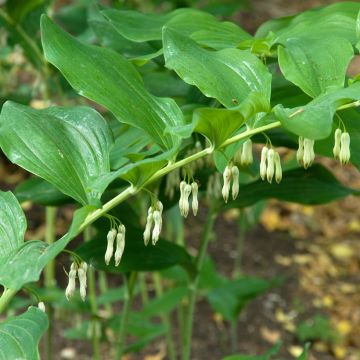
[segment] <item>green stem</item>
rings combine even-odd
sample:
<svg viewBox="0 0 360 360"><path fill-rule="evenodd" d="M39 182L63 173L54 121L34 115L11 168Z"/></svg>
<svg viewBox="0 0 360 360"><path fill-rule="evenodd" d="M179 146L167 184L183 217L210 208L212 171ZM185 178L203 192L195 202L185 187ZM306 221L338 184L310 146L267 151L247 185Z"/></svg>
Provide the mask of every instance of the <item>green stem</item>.
<svg viewBox="0 0 360 360"><path fill-rule="evenodd" d="M0 314L5 310L8 304L15 295L17 292L17 290L9 289L7 289L5 288L1 297L0 298Z"/></svg>
<svg viewBox="0 0 360 360"><path fill-rule="evenodd" d="M176 350L173 339L171 323L170 317L168 313L164 313L162 314L161 315L161 319L163 323L166 327L168 329L166 333L166 338L167 346L168 350L169 360L176 360L177 356L176 354ZM153 278L155 287L156 295L159 299L163 294L163 289L160 276L159 273L153 273Z"/></svg>
<svg viewBox="0 0 360 360"><path fill-rule="evenodd" d="M184 333L182 339L182 360L189 360L191 355L191 344L192 334L194 315L194 311L196 302L197 292L199 284L200 275L203 264L205 257L213 226L216 216L215 212L210 208L203 231L199 252L196 259L195 264L197 271L197 273L190 285L190 292L189 294L187 310L184 327Z"/></svg>
<svg viewBox="0 0 360 360"><path fill-rule="evenodd" d="M92 337L92 341L93 359L96 360L101 360L100 349L100 343L97 328L97 320L96 320L98 308L97 307L96 294L96 290L95 269L91 266L89 266L88 275L89 299L92 318L91 323L92 330L91 333ZM84 230L84 240L88 242L91 238L91 228L89 227Z"/></svg>
<svg viewBox="0 0 360 360"><path fill-rule="evenodd" d="M144 306L147 304L149 299L147 290L145 274L144 273L140 273L139 276L139 283L141 295L141 297L143 305Z"/></svg>
<svg viewBox="0 0 360 360"><path fill-rule="evenodd" d="M238 332L238 328L237 330L238 325L236 320L230 322L230 331L231 347L231 351L232 353L236 353L237 351L237 344Z"/></svg>
<svg viewBox="0 0 360 360"><path fill-rule="evenodd" d="M236 247L236 255L234 263L233 278L235 278L241 275L241 266L242 254L245 241L245 237L246 231L245 232L246 218L246 213L244 210L240 210L239 221L238 231L238 235Z"/></svg>
<svg viewBox="0 0 360 360"><path fill-rule="evenodd" d="M100 271L98 272L99 278L99 285L100 291L103 295L104 294L108 291L108 286L106 274L104 271ZM112 303L106 303L104 306L105 310L110 318L113 314L113 310L111 304Z"/></svg>
<svg viewBox="0 0 360 360"><path fill-rule="evenodd" d="M45 210L46 214L46 227L45 240L48 245L50 245L54 243L56 236L56 218L57 208L48 206ZM54 308L50 302L47 307L47 312L49 320L49 326L47 331L46 342L46 348L47 360L51 360L53 357L53 340L52 342L53 335L54 313ZM51 260L45 267L44 276L45 287L49 289L56 286L55 267L55 261Z"/></svg>
<svg viewBox="0 0 360 360"><path fill-rule="evenodd" d="M137 276L138 272L131 272L128 279L125 275L126 291L123 305L121 318L118 337L118 346L117 350L116 359L121 360L125 349L126 343L126 330L129 316L130 312L131 304L133 293L133 291Z"/></svg>

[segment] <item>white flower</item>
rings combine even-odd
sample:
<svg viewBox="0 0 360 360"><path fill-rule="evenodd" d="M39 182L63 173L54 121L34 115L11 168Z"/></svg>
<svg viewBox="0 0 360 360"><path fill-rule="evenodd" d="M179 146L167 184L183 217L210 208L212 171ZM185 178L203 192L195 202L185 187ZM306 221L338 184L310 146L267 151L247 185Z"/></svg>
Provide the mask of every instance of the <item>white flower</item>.
<svg viewBox="0 0 360 360"><path fill-rule="evenodd" d="M76 288L76 281L77 267L75 263L72 263L71 266L68 278L69 278L68 283L68 284L65 291L65 295L68 301L72 296L73 296Z"/></svg>
<svg viewBox="0 0 360 360"><path fill-rule="evenodd" d="M192 207L193 215L196 216L198 211L198 184L195 182L194 181L191 185L192 193Z"/></svg>
<svg viewBox="0 0 360 360"><path fill-rule="evenodd" d="M234 201L237 197L239 192L239 171L237 167L238 166L232 166L231 171L233 184L232 182L232 198Z"/></svg>
<svg viewBox="0 0 360 360"><path fill-rule="evenodd" d="M125 235L126 229L124 225L122 223L119 227L119 230L116 238L116 242L115 261L115 266L117 266L119 265L124 251L125 243Z"/></svg>
<svg viewBox="0 0 360 360"><path fill-rule="evenodd" d="M282 179L282 172L281 161L280 156L278 152L275 152L275 179L277 183L280 183Z"/></svg>
<svg viewBox="0 0 360 360"><path fill-rule="evenodd" d="M340 152L341 148L341 135L342 133L340 129L338 127L335 131L334 136L334 141L333 154L335 159L339 159Z"/></svg>
<svg viewBox="0 0 360 360"><path fill-rule="evenodd" d="M223 180L224 182L222 190L222 195L224 199L225 203L227 203L229 195L230 190L230 186L232 174L231 169L229 166L226 166L226 167L223 174Z"/></svg>
<svg viewBox="0 0 360 360"><path fill-rule="evenodd" d="M313 162L315 158L314 147L314 140L304 138L304 146L303 165L306 170Z"/></svg>
<svg viewBox="0 0 360 360"><path fill-rule="evenodd" d="M298 139L299 146L296 154L297 162L301 165L303 164L304 150L304 138L300 136Z"/></svg>
<svg viewBox="0 0 360 360"><path fill-rule="evenodd" d="M147 246L151 236L151 230L153 222L153 209L151 206L148 211L147 221L146 223L145 230L143 235L144 241L145 246Z"/></svg>
<svg viewBox="0 0 360 360"><path fill-rule="evenodd" d="M245 141L242 148L241 159L241 165L245 165L244 166L252 164L253 160L252 149L252 143L251 139L249 139Z"/></svg>
<svg viewBox="0 0 360 360"><path fill-rule="evenodd" d="M349 133L345 132L341 134L341 147L340 151L339 158L341 164L344 165L348 163L350 159L350 138Z"/></svg>
<svg viewBox="0 0 360 360"><path fill-rule="evenodd" d="M46 310L44 302L39 302L38 304L38 308L45 313L46 311Z"/></svg>
<svg viewBox="0 0 360 360"><path fill-rule="evenodd" d="M186 184L184 188L184 192L182 206L182 214L185 218L188 216L189 210L189 197L191 193L192 189L191 185L187 184Z"/></svg>
<svg viewBox="0 0 360 360"><path fill-rule="evenodd" d="M267 146L264 146L262 149L261 155L260 168L260 176L262 180L265 180L267 169L267 163L266 165L267 159L268 150Z"/></svg>
<svg viewBox="0 0 360 360"><path fill-rule="evenodd" d="M87 280L87 276L86 274L88 266L87 266L86 262L82 262L79 267L77 272L78 274L79 281L80 287L80 294L83 301L85 301L86 296Z"/></svg>
<svg viewBox="0 0 360 360"><path fill-rule="evenodd" d="M116 237L117 232L115 228L114 228L110 230L107 235L107 248L104 256L106 265L109 265L111 259L113 255L113 251L114 241Z"/></svg>
<svg viewBox="0 0 360 360"><path fill-rule="evenodd" d="M270 184L271 183L274 175L275 169L275 152L273 149L269 149L267 155L267 169L266 174L267 180Z"/></svg>
<svg viewBox="0 0 360 360"><path fill-rule="evenodd" d="M161 216L160 211L156 210L155 210L153 214L154 222L155 225L154 226L152 234L152 244L155 245L159 238L161 230Z"/></svg>
<svg viewBox="0 0 360 360"><path fill-rule="evenodd" d="M184 216L184 192L186 185L187 185L185 181L181 181L180 184L180 192L179 207L181 215Z"/></svg>

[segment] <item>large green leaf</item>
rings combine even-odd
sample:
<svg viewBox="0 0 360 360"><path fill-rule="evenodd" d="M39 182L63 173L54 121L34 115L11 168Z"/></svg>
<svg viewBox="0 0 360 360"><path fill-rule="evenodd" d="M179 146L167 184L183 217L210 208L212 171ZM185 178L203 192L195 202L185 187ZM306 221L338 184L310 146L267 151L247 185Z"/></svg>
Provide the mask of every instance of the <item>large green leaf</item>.
<svg viewBox="0 0 360 360"><path fill-rule="evenodd" d="M290 109L284 109L281 105L274 107L274 113L282 123L283 127L297 135L312 139L323 139L329 136L332 128L333 118L338 107L351 101L360 99L360 82L354 82L351 86L337 90L328 93L317 97L306 105Z"/></svg>
<svg viewBox="0 0 360 360"><path fill-rule="evenodd" d="M226 49L218 51L212 51L201 48L196 42L174 30L170 27L166 27L163 31L164 54L167 67L173 70L186 82L199 88L206 96L215 98L226 107L231 108L241 103L248 97L249 93L254 92L264 94L265 98L269 100L271 91L271 75L264 64L254 55L249 52L236 49Z"/></svg>
<svg viewBox="0 0 360 360"><path fill-rule="evenodd" d="M309 205L313 205L325 203L336 200L349 195L359 195L359 191L348 188L339 183L335 177L327 169L320 165L316 164L306 170L299 168L283 172L283 181L279 184L270 184L266 181L258 180L252 183L240 186L239 196L236 200L222 206L225 208L244 207L252 205L261 200L273 198L283 201L287 201Z"/></svg>
<svg viewBox="0 0 360 360"><path fill-rule="evenodd" d="M144 244L142 231L127 226L125 248L123 256L119 266L117 268L112 261L108 267L104 261L104 256L106 248L106 231L100 231L94 239L80 246L75 252L86 261L90 263L98 269L115 273L133 271L151 271L164 269L177 264L189 263L191 258L184 248L162 239L161 238L155 246L149 245L145 247Z"/></svg>
<svg viewBox="0 0 360 360"><path fill-rule="evenodd" d="M170 132L164 133L164 129L183 125L183 116L180 109L172 99L152 96L145 88L141 77L133 65L119 54L110 49L83 44L65 32L51 21L48 17L43 16L41 21L42 41L46 59L61 71L72 87L82 95L104 106L114 113L118 120L142 129L148 133L156 143L167 149L177 147L180 143L179 136Z"/></svg>
<svg viewBox="0 0 360 360"><path fill-rule="evenodd" d="M221 49L229 47L235 47L243 40L250 38L250 35L233 23L227 22L220 22L213 15L194 9L178 9L172 12L165 14L143 14L135 11L123 10L122 11L113 9L103 11L103 13L114 26L121 35L133 41L142 42L157 40L161 40L162 36L161 33L163 25L167 25L186 36L191 36L197 43L217 49Z"/></svg>
<svg viewBox="0 0 360 360"><path fill-rule="evenodd" d="M0 213L1 217L0 229L0 284L8 288L16 290L20 289L25 284L38 280L42 270L50 260L51 260L64 249L68 242L76 236L82 223L92 208L85 207L77 211L74 216L69 232L49 247L45 242L37 240L28 241L24 242L23 236L26 228L26 220L18 202L12 193L8 193L0 192L1 209Z"/></svg>
<svg viewBox="0 0 360 360"><path fill-rule="evenodd" d="M356 17L360 9L360 3L356 2L340 2L321 8L308 10L296 16L287 17L268 21L257 30L256 37L265 37L271 31L275 33L280 42L292 37L307 37L316 34L317 38L322 39L326 39L329 35L346 39L353 44L356 44L355 23Z"/></svg>
<svg viewBox="0 0 360 360"><path fill-rule="evenodd" d="M0 360L20 359L33 360L40 360L38 349L38 345L41 337L48 327L48 319L46 313L35 307L30 307L26 312L18 316L9 318L4 322L0 324Z"/></svg>
<svg viewBox="0 0 360 360"><path fill-rule="evenodd" d="M83 204L88 204L99 199L102 194L93 192L92 184L96 179L110 171L109 152L113 141L111 132L105 120L93 109L86 107L53 107L43 110L37 110L8 101L3 107L0 117L0 145L3 151L11 161L53 184L61 191Z"/></svg>
<svg viewBox="0 0 360 360"><path fill-rule="evenodd" d="M320 37L316 34L317 37L292 37L287 39L282 46L278 46L278 59L280 68L286 79L292 82L298 86L307 94L314 98L319 95L325 93L329 90L343 87L344 85L347 68L354 54L352 46L348 40L332 36Z"/></svg>

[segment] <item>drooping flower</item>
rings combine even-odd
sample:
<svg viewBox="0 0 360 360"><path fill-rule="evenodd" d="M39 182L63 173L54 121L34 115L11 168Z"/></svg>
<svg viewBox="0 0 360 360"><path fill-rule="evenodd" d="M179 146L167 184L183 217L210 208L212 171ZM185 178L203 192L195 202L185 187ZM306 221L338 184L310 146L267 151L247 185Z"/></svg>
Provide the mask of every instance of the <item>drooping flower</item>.
<svg viewBox="0 0 360 360"><path fill-rule="evenodd" d="M239 168L238 170L237 166L232 166L231 170L232 178L232 198L234 201L237 197L239 192Z"/></svg>
<svg viewBox="0 0 360 360"><path fill-rule="evenodd" d="M345 165L349 162L350 158L350 136L348 132L343 132L341 135L341 147L339 155L340 164Z"/></svg>
<svg viewBox="0 0 360 360"><path fill-rule="evenodd" d="M114 241L116 237L117 231L115 228L113 228L108 232L107 237L107 247L104 258L105 260L106 265L110 265L109 264L113 255L114 247Z"/></svg>
<svg viewBox="0 0 360 360"><path fill-rule="evenodd" d="M87 269L88 267L86 262L82 262L79 267L77 272L78 274L79 281L80 287L80 295L83 301L85 301L86 296L87 280Z"/></svg>
<svg viewBox="0 0 360 360"><path fill-rule="evenodd" d="M230 166L226 166L223 175L223 182L222 195L224 199L225 203L227 203L229 196L231 182L232 174Z"/></svg>
<svg viewBox="0 0 360 360"><path fill-rule="evenodd" d="M126 229L124 225L122 223L119 227L117 236L116 237L116 242L115 261L115 266L117 266L119 265L124 251L125 243L125 237Z"/></svg>
<svg viewBox="0 0 360 360"><path fill-rule="evenodd" d="M341 129L337 128L335 131L334 136L334 141L333 154L335 159L339 159L340 152L341 148L341 137L342 133Z"/></svg>
<svg viewBox="0 0 360 360"><path fill-rule="evenodd" d="M261 155L260 168L260 176L262 180L265 180L267 171L267 158L268 150L269 150L267 146L264 146L262 149Z"/></svg>
<svg viewBox="0 0 360 360"><path fill-rule="evenodd" d="M196 216L198 211L198 184L195 182L194 181L191 185L192 193L192 207L193 215Z"/></svg>
<svg viewBox="0 0 360 360"><path fill-rule="evenodd" d="M77 269L77 265L73 262L71 265L68 277L68 284L65 291L65 295L68 301L72 296L73 296L76 288L76 281Z"/></svg>
<svg viewBox="0 0 360 360"><path fill-rule="evenodd" d="M268 182L271 183L274 175L275 169L275 152L273 149L269 149L267 153L267 164L266 177Z"/></svg>
<svg viewBox="0 0 360 360"><path fill-rule="evenodd" d="M249 139L245 141L242 148L241 159L241 165L246 166L252 164L253 160L252 147L252 143L251 139Z"/></svg>

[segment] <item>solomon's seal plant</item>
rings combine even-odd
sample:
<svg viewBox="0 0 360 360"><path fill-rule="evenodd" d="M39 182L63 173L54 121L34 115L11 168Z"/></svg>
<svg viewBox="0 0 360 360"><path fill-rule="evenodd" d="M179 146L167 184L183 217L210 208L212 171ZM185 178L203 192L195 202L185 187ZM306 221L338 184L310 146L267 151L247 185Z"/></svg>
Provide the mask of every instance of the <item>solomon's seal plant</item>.
<svg viewBox="0 0 360 360"><path fill-rule="evenodd" d="M170 360L176 359L178 349L183 360L190 360L193 318L207 247L217 215L229 208L241 209L271 197L306 204L320 204L358 192L339 183L329 170L315 162L315 155L335 157L343 166L350 161L359 169L360 93L359 77L349 78L348 65L360 48L359 2L342 2L284 19L270 21L262 25L253 37L235 23L221 21L208 13L192 9L180 9L161 15L99 7L90 9L88 22L93 36L72 36L47 15L41 16L41 39L43 54L36 42L20 31L36 59L51 106L39 110L10 100L4 103L0 117L0 146L7 159L34 175L14 193L0 191L0 283L4 289L0 301L0 313L4 312L12 298L22 289L35 296L36 304L43 301L39 287L30 291L29 283L38 283L44 269L47 278L50 265L60 253L71 254L71 262L65 296L70 301L76 301L76 287L79 282L80 297L89 303L90 319L87 324L93 347L93 359L100 359L100 339L106 338L115 359L120 359L124 353L140 348L158 336L165 336ZM168 313L161 313L163 327L133 343L134 329L128 326L137 317L130 304L141 291L144 321L147 325L155 311L149 305L147 284L142 272L155 272L152 279L157 296L169 299L167 312L178 306L181 320L179 347L174 346ZM41 304L0 325L0 333L10 334L11 322L15 320L20 328L17 334L18 347L1 344L0 359L36 358L38 341L46 329L48 318ZM29 200L47 207L48 227L54 229L54 206L75 204L72 222L67 232L57 240L53 229L45 242L40 239L25 241L26 219L19 202ZM213 282L206 296L211 305L227 321L236 321L245 300L234 290L242 279L224 279L221 285ZM200 243L192 257L187 250L180 226L190 211L197 216L200 200L206 219ZM115 300L109 300L105 315L97 309L108 289L106 272L123 276L123 286ZM61 77L78 93L78 103L83 97L101 106L101 113L88 105L71 105L72 101L63 101L59 107L57 93L51 86L58 83L61 91L69 91ZM161 281L158 271L173 267L183 269L187 275L172 288ZM28 325L24 319L31 319L38 329L29 342L26 336ZM70 251L67 245L80 234L85 241L82 245ZM275 285L264 280L256 289L257 295ZM227 296L234 300L234 308L223 308ZM120 314L110 302L120 300L122 304Z"/></svg>

